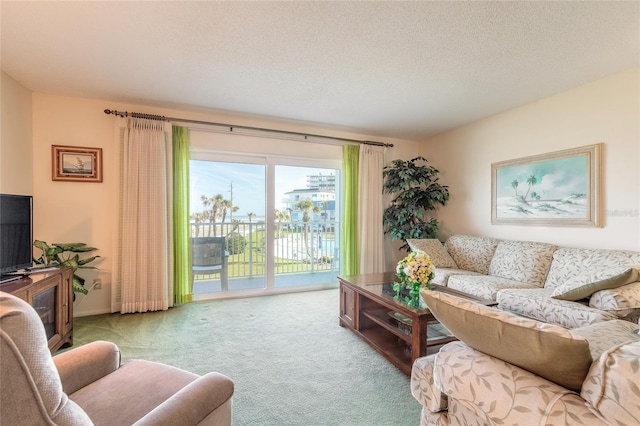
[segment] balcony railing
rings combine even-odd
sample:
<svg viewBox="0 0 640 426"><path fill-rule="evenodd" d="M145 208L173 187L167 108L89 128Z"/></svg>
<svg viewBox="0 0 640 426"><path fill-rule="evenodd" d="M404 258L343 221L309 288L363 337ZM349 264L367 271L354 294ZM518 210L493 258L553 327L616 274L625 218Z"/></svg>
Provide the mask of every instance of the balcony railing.
<svg viewBox="0 0 640 426"><path fill-rule="evenodd" d="M275 275L339 271L339 243L336 239L336 230L340 228L338 221L322 221L305 222L275 222L273 249ZM225 236L228 254L228 278L238 278L264 276L266 260L266 223L260 222L235 221L220 223L203 223L191 225L191 237ZM197 279L209 279L205 276L198 276Z"/></svg>

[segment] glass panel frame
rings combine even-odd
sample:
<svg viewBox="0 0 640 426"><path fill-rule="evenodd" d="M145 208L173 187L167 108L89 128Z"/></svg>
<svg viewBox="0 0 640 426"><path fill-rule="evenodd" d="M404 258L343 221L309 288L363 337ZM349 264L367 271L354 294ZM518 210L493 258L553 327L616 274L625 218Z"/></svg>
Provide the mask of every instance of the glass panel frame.
<svg viewBox="0 0 640 426"><path fill-rule="evenodd" d="M336 192L335 199L336 219L337 225L335 231L339 232L342 219L342 203L339 184L342 171L342 161L332 159L312 159L259 154L232 154L198 148L191 151L191 160L219 162L241 163L265 166L265 179L266 183L265 194L265 212L264 217L265 243L263 248L266 261L264 266L265 276L265 285L261 288L253 288L246 290L234 290L231 284L228 291L214 293L194 294L193 301L223 298L245 297L257 295L334 288L338 287L337 275L339 275L339 259L335 259L338 270L333 271L327 282L314 283L305 285L289 286L277 286L275 275L275 237L277 229L275 213L275 207L278 202L275 187L276 167L283 166L330 169L336 173ZM335 243L335 248L338 258L340 250L340 241L338 236ZM191 194L191 198L198 195ZM230 273L229 277L230 281L232 277Z"/></svg>
<svg viewBox="0 0 640 426"><path fill-rule="evenodd" d="M275 182L285 188L275 197L282 196L281 208L288 211L291 217L285 225L290 229L284 231L287 237L274 240L274 248L282 253L275 253L274 260L281 259L290 266L285 270L280 269L274 276L274 287L279 288L289 287L298 284L301 288L324 284L333 279L339 274L340 232L340 188L341 170L330 163L324 163L322 168L317 162L311 166L307 164L303 165L275 164ZM282 185L279 175L284 173L289 177L293 176L304 177L305 183L299 182L290 186ZM312 201L306 212L295 207L299 201ZM320 180L333 183L331 189L323 190ZM317 189L313 189L314 180L319 185ZM294 276L285 273L303 272ZM276 229L276 233L281 233L282 229ZM275 200L276 206L279 200Z"/></svg>

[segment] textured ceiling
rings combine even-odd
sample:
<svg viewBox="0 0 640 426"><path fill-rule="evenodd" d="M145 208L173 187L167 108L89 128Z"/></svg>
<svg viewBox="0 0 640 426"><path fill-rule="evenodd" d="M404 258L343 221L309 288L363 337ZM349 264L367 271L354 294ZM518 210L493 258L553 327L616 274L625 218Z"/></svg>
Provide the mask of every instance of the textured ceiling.
<svg viewBox="0 0 640 426"><path fill-rule="evenodd" d="M2 70L33 91L204 111L225 111L313 123L384 137L419 139L579 86L640 64L640 2L626 2L136 2L1 2L1 62Z"/></svg>

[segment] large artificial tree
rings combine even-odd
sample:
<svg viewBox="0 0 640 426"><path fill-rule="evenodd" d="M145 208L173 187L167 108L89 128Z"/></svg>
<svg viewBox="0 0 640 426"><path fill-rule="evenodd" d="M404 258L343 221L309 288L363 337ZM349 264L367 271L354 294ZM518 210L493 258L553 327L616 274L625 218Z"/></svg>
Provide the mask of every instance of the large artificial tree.
<svg viewBox="0 0 640 426"><path fill-rule="evenodd" d="M389 207L385 209L383 217L384 232L391 235L392 240L401 239L404 244L399 248L410 252L410 247L405 240L415 238L437 238L438 228L438 221L434 218L426 219L427 213L434 210L440 205L444 206L449 198L448 186L440 184L438 178L439 170L428 165L424 157L420 156L407 161L399 159L384 167L383 172L384 181L383 192L392 194L393 198Z"/></svg>

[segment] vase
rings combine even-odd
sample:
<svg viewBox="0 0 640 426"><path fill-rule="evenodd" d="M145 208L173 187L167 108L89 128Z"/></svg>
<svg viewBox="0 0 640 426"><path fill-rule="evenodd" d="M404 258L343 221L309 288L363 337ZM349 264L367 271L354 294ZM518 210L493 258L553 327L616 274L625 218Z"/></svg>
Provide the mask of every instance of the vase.
<svg viewBox="0 0 640 426"><path fill-rule="evenodd" d="M402 289L404 288L403 284L396 282L394 282L393 285L393 289L395 292L394 300L395 299L400 299Z"/></svg>
<svg viewBox="0 0 640 426"><path fill-rule="evenodd" d="M420 292L421 286L419 282L405 281L399 283L394 283L393 288L395 292L395 300L402 300L408 305L412 307L419 307L420 296Z"/></svg>
<svg viewBox="0 0 640 426"><path fill-rule="evenodd" d="M419 307L420 296L421 284L418 282L411 282L410 285L409 297L406 301L409 306L415 307Z"/></svg>

